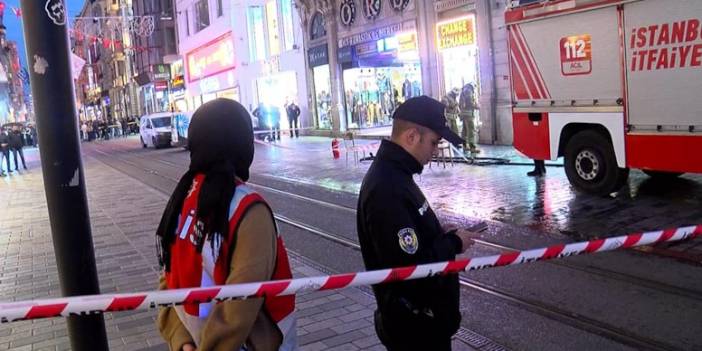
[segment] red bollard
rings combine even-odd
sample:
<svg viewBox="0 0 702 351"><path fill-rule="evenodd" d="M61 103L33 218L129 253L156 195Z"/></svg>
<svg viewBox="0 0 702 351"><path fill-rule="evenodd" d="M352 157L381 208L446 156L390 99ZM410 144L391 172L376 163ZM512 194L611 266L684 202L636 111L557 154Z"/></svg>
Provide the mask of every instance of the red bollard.
<svg viewBox="0 0 702 351"><path fill-rule="evenodd" d="M339 140L336 138L335 137L332 141L331 146L332 148L333 158L336 159L340 158L340 153Z"/></svg>

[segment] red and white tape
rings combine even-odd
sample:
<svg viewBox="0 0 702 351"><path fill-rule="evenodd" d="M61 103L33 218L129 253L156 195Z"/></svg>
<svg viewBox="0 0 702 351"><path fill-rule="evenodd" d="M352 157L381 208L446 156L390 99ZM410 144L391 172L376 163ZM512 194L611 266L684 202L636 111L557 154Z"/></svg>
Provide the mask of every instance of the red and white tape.
<svg viewBox="0 0 702 351"><path fill-rule="evenodd" d="M296 279L188 289L168 290L128 294L95 295L6 303L0 303L0 323L4 323L22 320L134 310L140 310L189 303L201 303L213 301L224 301L254 297L290 295L305 291L330 290L423 278L437 275L526 263L589 253L595 253L665 242L677 241L702 236L702 225L693 226L645 233L637 233L629 235L569 244L562 244L549 247L453 261L373 271Z"/></svg>

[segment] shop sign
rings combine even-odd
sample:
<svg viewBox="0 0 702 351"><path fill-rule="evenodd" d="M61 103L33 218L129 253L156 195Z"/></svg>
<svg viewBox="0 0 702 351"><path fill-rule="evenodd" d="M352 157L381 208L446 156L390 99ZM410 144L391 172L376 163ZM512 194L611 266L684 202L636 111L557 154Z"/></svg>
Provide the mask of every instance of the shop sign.
<svg viewBox="0 0 702 351"><path fill-rule="evenodd" d="M435 11L440 12L453 9L464 6L470 6L465 10L475 10L475 0L439 0L434 3Z"/></svg>
<svg viewBox="0 0 702 351"><path fill-rule="evenodd" d="M170 80L170 65L166 64L156 64L152 66L153 79L154 81L165 80Z"/></svg>
<svg viewBox="0 0 702 351"><path fill-rule="evenodd" d="M218 77L210 77L202 79L201 79L199 83L199 87L202 94L206 94L208 93L217 91L221 89L220 87L221 87Z"/></svg>
<svg viewBox="0 0 702 351"><path fill-rule="evenodd" d="M328 64L329 60L328 55L328 44L324 44L319 46L313 47L308 50L308 58L310 67L315 67L323 65Z"/></svg>
<svg viewBox="0 0 702 351"><path fill-rule="evenodd" d="M378 46L379 46L378 42L369 42L367 43L363 43L356 46L356 52L357 56L361 57L362 56L370 56L376 54L379 50Z"/></svg>
<svg viewBox="0 0 702 351"><path fill-rule="evenodd" d="M186 55L187 66L188 70L188 81L192 82L206 78L231 69L235 68L234 46L231 33L228 33L192 51Z"/></svg>
<svg viewBox="0 0 702 351"><path fill-rule="evenodd" d="M448 49L458 47L473 45L475 41L474 16L463 18L437 24L437 46L439 50Z"/></svg>
<svg viewBox="0 0 702 351"><path fill-rule="evenodd" d="M160 91L167 90L168 88L168 81L155 81L154 84L154 88L156 91Z"/></svg>
<svg viewBox="0 0 702 351"><path fill-rule="evenodd" d="M364 32L340 39L338 43L339 48L356 45L357 44L372 41L396 35L396 34L405 30L415 29L415 25L413 21L409 21L404 23L398 23Z"/></svg>
<svg viewBox="0 0 702 351"><path fill-rule="evenodd" d="M415 31L411 33L405 33L397 35L398 45L398 51L401 52L416 51L418 47L417 42L416 35Z"/></svg>
<svg viewBox="0 0 702 351"><path fill-rule="evenodd" d="M184 87L184 76L182 75L176 75L172 81L172 88L175 89L179 89L183 87Z"/></svg>
<svg viewBox="0 0 702 351"><path fill-rule="evenodd" d="M354 55L354 51L355 47L351 46L346 46L348 47L343 47L339 48L338 53L338 57L339 63L346 63L353 62Z"/></svg>

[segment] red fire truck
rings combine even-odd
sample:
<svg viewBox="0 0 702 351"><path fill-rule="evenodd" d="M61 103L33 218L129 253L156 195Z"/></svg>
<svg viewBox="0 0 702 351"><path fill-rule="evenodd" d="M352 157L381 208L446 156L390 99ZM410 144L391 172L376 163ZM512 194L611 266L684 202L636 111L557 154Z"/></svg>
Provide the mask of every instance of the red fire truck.
<svg viewBox="0 0 702 351"><path fill-rule="evenodd" d="M508 32L509 54L513 107L514 144L516 149L533 159L552 160L562 156L569 181L578 189L595 194L608 194L618 189L626 182L631 168L640 169L653 177L674 177L686 172L702 173L702 0L542 0L538 1L512 1L505 14Z"/></svg>

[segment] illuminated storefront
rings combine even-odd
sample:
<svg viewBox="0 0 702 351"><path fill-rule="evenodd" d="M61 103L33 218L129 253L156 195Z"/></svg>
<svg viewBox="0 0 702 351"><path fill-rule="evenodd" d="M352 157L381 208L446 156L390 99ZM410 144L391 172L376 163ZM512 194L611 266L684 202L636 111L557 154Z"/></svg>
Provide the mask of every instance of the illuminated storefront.
<svg viewBox="0 0 702 351"><path fill-rule="evenodd" d="M390 125L393 112L399 104L411 97L422 95L421 67L414 20L404 22L363 32L340 40L338 57L343 69L346 108L345 109L348 129L360 129Z"/></svg>
<svg viewBox="0 0 702 351"><path fill-rule="evenodd" d="M332 119L330 114L331 100L331 86L329 66L328 47L327 43L308 49L308 61L309 65L312 69L313 80L314 84L313 89L313 97L315 101L316 119L315 126L319 129L331 129L332 125Z"/></svg>
<svg viewBox="0 0 702 351"><path fill-rule="evenodd" d="M297 76L295 71L286 71L268 75L257 79L257 94L259 103L276 106L279 110L281 114L280 125L282 129L287 129L289 125L288 121L286 117L285 107L287 103L293 100L297 100L298 91L297 90Z"/></svg>
<svg viewBox="0 0 702 351"><path fill-rule="evenodd" d="M436 28L436 40L439 58L442 68L442 73L444 94L454 89L460 90L467 84L471 84L477 88L479 76L478 65L478 52L475 27L475 15L471 15L450 19L437 23Z"/></svg>
<svg viewBox="0 0 702 351"><path fill-rule="evenodd" d="M171 64L171 75L169 100L171 108L175 111L188 111L188 107L186 99L185 78L183 60L179 59L172 63Z"/></svg>
<svg viewBox="0 0 702 351"><path fill-rule="evenodd" d="M188 94L187 103L188 110L194 110L205 102L221 97L239 100L238 86L236 86L235 71L236 66L233 37L231 31L204 45L197 48L186 54L186 77Z"/></svg>

